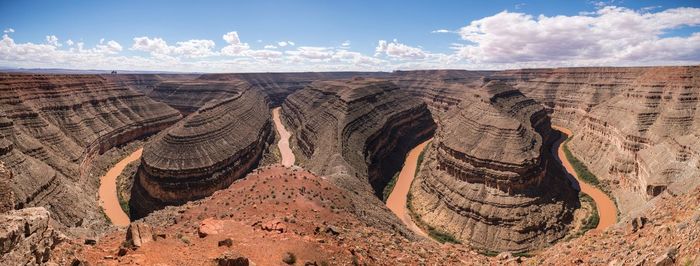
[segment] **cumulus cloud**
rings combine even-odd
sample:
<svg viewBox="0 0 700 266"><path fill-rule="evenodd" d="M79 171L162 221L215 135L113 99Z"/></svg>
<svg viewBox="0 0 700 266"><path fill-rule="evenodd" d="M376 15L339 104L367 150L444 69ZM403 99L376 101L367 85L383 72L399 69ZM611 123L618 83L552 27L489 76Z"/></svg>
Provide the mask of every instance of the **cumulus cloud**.
<svg viewBox="0 0 700 266"><path fill-rule="evenodd" d="M342 47L349 47L351 44L352 43L348 40L347 40L342 43L341 44Z"/></svg>
<svg viewBox="0 0 700 266"><path fill-rule="evenodd" d="M131 48L131 50L148 52L149 53L156 56L181 56L189 58L206 57L216 55L213 49L215 45L214 41L210 40L202 40L196 39L178 42L174 45L168 45L166 41L161 38L152 38L144 36L142 37L137 37L133 39L134 42Z"/></svg>
<svg viewBox="0 0 700 266"><path fill-rule="evenodd" d="M280 47L293 46L296 44L294 42L290 41L281 41L276 44Z"/></svg>
<svg viewBox="0 0 700 266"><path fill-rule="evenodd" d="M232 56L239 56L250 49L249 44L241 42L237 32L233 31L225 34L221 37L229 44L223 48L222 47L221 53L225 55Z"/></svg>
<svg viewBox="0 0 700 266"><path fill-rule="evenodd" d="M375 56L378 56L382 54L385 54L390 57L400 59L421 59L425 58L427 54L422 49L415 47L410 46L400 43L395 39L391 42L387 42L386 40L379 40L377 45L375 49Z"/></svg>
<svg viewBox="0 0 700 266"><path fill-rule="evenodd" d="M103 42L105 41L101 40L99 45L96 45L96 49L104 53L112 54L116 54L119 52L123 49L121 45L117 42L113 40L111 40L105 43Z"/></svg>
<svg viewBox="0 0 700 266"><path fill-rule="evenodd" d="M574 16L546 16L542 15L535 17L527 14L504 11L495 15L476 20L458 31L462 39L471 43L457 48L457 53L464 59L478 63L549 62L590 63L609 64L619 64L633 60L651 62L660 58L668 61L675 60L693 60L700 55L700 45L697 45L697 34L684 37L663 37L667 31L685 26L700 26L700 8L676 8L654 13L642 12L620 7L607 6L599 8L594 14L582 14Z"/></svg>
<svg viewBox="0 0 700 266"><path fill-rule="evenodd" d="M277 46L273 45L266 45L265 44L264 49L277 49Z"/></svg>
<svg viewBox="0 0 700 266"><path fill-rule="evenodd" d="M66 41L66 44L69 46L73 46L74 42L70 39Z"/></svg>
<svg viewBox="0 0 700 266"><path fill-rule="evenodd" d="M3 32L7 34L8 33L13 33L16 31L12 28L8 28L3 31Z"/></svg>

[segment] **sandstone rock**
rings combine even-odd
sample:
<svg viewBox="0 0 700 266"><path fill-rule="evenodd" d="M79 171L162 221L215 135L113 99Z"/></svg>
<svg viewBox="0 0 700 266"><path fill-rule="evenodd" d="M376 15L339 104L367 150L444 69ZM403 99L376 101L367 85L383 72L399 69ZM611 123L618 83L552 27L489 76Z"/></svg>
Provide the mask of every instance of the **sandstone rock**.
<svg viewBox="0 0 700 266"><path fill-rule="evenodd" d="M643 216L635 216L628 221L628 232L630 233L634 233L641 229L645 226L647 222L647 218Z"/></svg>
<svg viewBox="0 0 700 266"><path fill-rule="evenodd" d="M141 247L145 244L154 240L152 228L148 225L144 223L140 222L132 222L127 229L126 240L131 243L135 247Z"/></svg>
<svg viewBox="0 0 700 266"><path fill-rule="evenodd" d="M224 227L224 223L222 220L218 220L213 218L207 218L201 222L198 228L198 234L200 238L207 237L205 236L220 234L222 231Z"/></svg>
<svg viewBox="0 0 700 266"><path fill-rule="evenodd" d="M14 209L15 202L14 201L14 193L12 190L11 186L12 172L3 165L5 164L0 161L0 214ZM3 138L0 138L0 142L4 141L9 142Z"/></svg>
<svg viewBox="0 0 700 266"><path fill-rule="evenodd" d="M242 89L234 96L209 103L159 135L145 147L130 201L132 217L139 218L154 210L162 208L167 205L178 205L188 201L202 198L210 195L216 191L227 187L234 181L243 177L258 165L264 151L273 139L271 116L266 98L263 94L248 86Z"/></svg>
<svg viewBox="0 0 700 266"><path fill-rule="evenodd" d="M697 133L700 129L700 113L696 111L699 103L700 83L696 77L700 74L700 66L680 66L674 67L622 68L601 67L585 68L536 69L505 71L495 75L508 81L529 96L543 103L552 114L554 123L574 130L574 138L568 143L572 152L587 165L590 171L603 181L608 181L613 184L610 188L617 200L621 214L625 215L666 190L685 191L694 188L699 182L696 177L700 172L700 168L695 166L700 158L700 141Z"/></svg>
<svg viewBox="0 0 700 266"><path fill-rule="evenodd" d="M296 255L290 252L286 252L283 256L282 261L287 264L289 265L293 265L296 261Z"/></svg>
<svg viewBox="0 0 700 266"><path fill-rule="evenodd" d="M52 249L61 242L61 237L59 233L49 226L50 215L46 209L39 207L14 210L0 215L0 251L0 264L5 265L30 265L47 263L51 257Z"/></svg>
<svg viewBox="0 0 700 266"><path fill-rule="evenodd" d="M260 226L262 230L274 232L283 233L286 231L286 227L284 223L282 221L276 220L271 220L261 224Z"/></svg>
<svg viewBox="0 0 700 266"><path fill-rule="evenodd" d="M250 265L250 263L249 259L243 256L235 255L229 252L225 252L220 256L215 259L217 265L222 266L246 266Z"/></svg>
<svg viewBox="0 0 700 266"><path fill-rule="evenodd" d="M73 226L84 220L101 216L93 197L97 191L97 177L86 176L94 158L109 149L152 134L175 123L181 116L177 111L164 104L152 100L126 86L111 82L97 75L52 75L0 74L0 159L13 173L11 184L17 208L28 206L51 206L52 217L65 226Z"/></svg>
<svg viewBox="0 0 700 266"><path fill-rule="evenodd" d="M550 150L556 137L551 130L549 118L541 105L503 82L486 80L483 87L466 94L458 107L447 112L440 121L440 125L422 168L411 189L413 209L423 222L479 249L502 251L521 251L543 246L564 237L568 231L577 201L577 192L572 189L561 168L554 160Z"/></svg>
<svg viewBox="0 0 700 266"><path fill-rule="evenodd" d="M220 240L218 243L219 248L220 247L222 246L231 247L233 244L233 240L231 238L227 238L223 240Z"/></svg>
<svg viewBox="0 0 700 266"><path fill-rule="evenodd" d="M402 90L395 83L368 78L361 80L342 80L314 82L289 96L282 105L282 119L285 125L292 133L290 144L299 165L311 171L327 177L330 181L347 190L357 192L352 196L358 207L357 213L370 223L385 226L389 228L404 228L399 226L400 221L383 206L376 196L382 196L383 188L401 167L406 154L414 146L430 137L434 131L435 125L426 104Z"/></svg>

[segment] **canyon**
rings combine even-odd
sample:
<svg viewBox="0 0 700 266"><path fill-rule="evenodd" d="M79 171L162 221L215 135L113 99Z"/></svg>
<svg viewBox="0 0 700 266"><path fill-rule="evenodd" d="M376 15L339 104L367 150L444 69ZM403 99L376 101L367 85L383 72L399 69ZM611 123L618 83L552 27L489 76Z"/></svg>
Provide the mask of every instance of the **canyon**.
<svg viewBox="0 0 700 266"><path fill-rule="evenodd" d="M698 183L700 172L699 122L700 66L619 68L607 67L503 70L499 71L430 70L383 72L69 75L0 73L0 240L3 246L0 263L111 264L209 264L235 260L267 265L282 264L290 255L305 265L385 264L606 264L697 263L700 259ZM565 147L600 182L589 186L563 154ZM113 187L120 177L133 185L125 192ZM589 231L582 230L582 223L594 215L599 218ZM129 193L128 208L124 207L116 193ZM592 204L583 201L586 194L593 198ZM388 189L387 203L381 202Z"/></svg>

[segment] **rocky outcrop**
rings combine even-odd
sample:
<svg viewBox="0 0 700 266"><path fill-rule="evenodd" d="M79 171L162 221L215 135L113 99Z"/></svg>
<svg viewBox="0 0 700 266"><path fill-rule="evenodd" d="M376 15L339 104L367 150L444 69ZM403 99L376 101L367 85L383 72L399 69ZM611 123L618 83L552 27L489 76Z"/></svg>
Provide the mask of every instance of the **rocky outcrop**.
<svg viewBox="0 0 700 266"><path fill-rule="evenodd" d="M13 173L11 186L15 195L16 209L28 206L45 206L62 225L72 226L81 224L86 220L102 219L95 199L98 183L98 179L87 174L94 157L111 148L154 133L175 123L181 117L178 112L164 104L158 103L131 89L117 84L95 75L46 75L0 74L0 159Z"/></svg>
<svg viewBox="0 0 700 266"><path fill-rule="evenodd" d="M166 205L180 204L207 196L218 190L228 187L233 181L242 177L256 167L264 151L273 138L271 116L265 95L248 86L232 97L217 101L211 101L179 123L160 134L145 147L130 201L132 217L141 217Z"/></svg>
<svg viewBox="0 0 700 266"><path fill-rule="evenodd" d="M354 196L368 210L367 220L376 219L377 223L397 222L373 193L380 196L385 185L400 168L407 153L412 147L431 136L435 128L429 110L424 103L404 92L392 82L371 79L357 78L352 80L344 80L315 82L289 96L282 106L282 117L288 129L293 132L291 144L299 165L320 175L328 176L330 180L341 187L359 193Z"/></svg>
<svg viewBox="0 0 700 266"><path fill-rule="evenodd" d="M38 207L11 211L4 214L0 214L0 248L0 264L5 265L42 265L50 260L52 255L52 251L65 237L54 229L49 225L50 217L49 213L46 209Z"/></svg>
<svg viewBox="0 0 700 266"><path fill-rule="evenodd" d="M567 68L507 71L498 74L498 78L506 80L530 96L544 103L550 111L554 122L572 129L575 135L568 146L612 192L622 213L626 214L660 193L675 182L698 179L700 175L700 115L698 111L700 94L700 66L683 67L611 68Z"/></svg>
<svg viewBox="0 0 700 266"><path fill-rule="evenodd" d="M247 83L241 80L221 81L201 81L197 80L187 81L165 81L160 83L151 90L147 95L151 98L161 102L165 103L181 112L185 116L190 114L196 111L202 107L208 102L217 99L229 98L237 94L242 90L248 87Z"/></svg>
<svg viewBox="0 0 700 266"><path fill-rule="evenodd" d="M486 80L486 84L481 88L466 94L458 107L447 112L440 121L440 125L422 168L412 186L410 203L413 210L423 223L443 231L475 248L493 251L521 251L544 246L565 236L573 217L573 211L578 201L577 192L573 190L560 167L554 160L550 151L558 135L552 132L549 118L542 106L505 83Z"/></svg>
<svg viewBox="0 0 700 266"><path fill-rule="evenodd" d="M15 202L14 197L14 193L11 186L12 172L6 168L2 162L0 162L0 214L8 211L13 210Z"/></svg>

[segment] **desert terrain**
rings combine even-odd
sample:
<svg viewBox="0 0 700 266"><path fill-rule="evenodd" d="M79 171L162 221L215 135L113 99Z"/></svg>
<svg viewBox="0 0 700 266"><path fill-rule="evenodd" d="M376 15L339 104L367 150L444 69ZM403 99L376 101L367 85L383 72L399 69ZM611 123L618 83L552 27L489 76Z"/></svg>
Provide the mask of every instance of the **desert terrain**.
<svg viewBox="0 0 700 266"><path fill-rule="evenodd" d="M495 71L439 70L376 72L233 73L229 74L56 74L0 73L0 265L589 265L696 265L700 264L700 98L700 66L668 67L601 67L522 69Z"/></svg>

